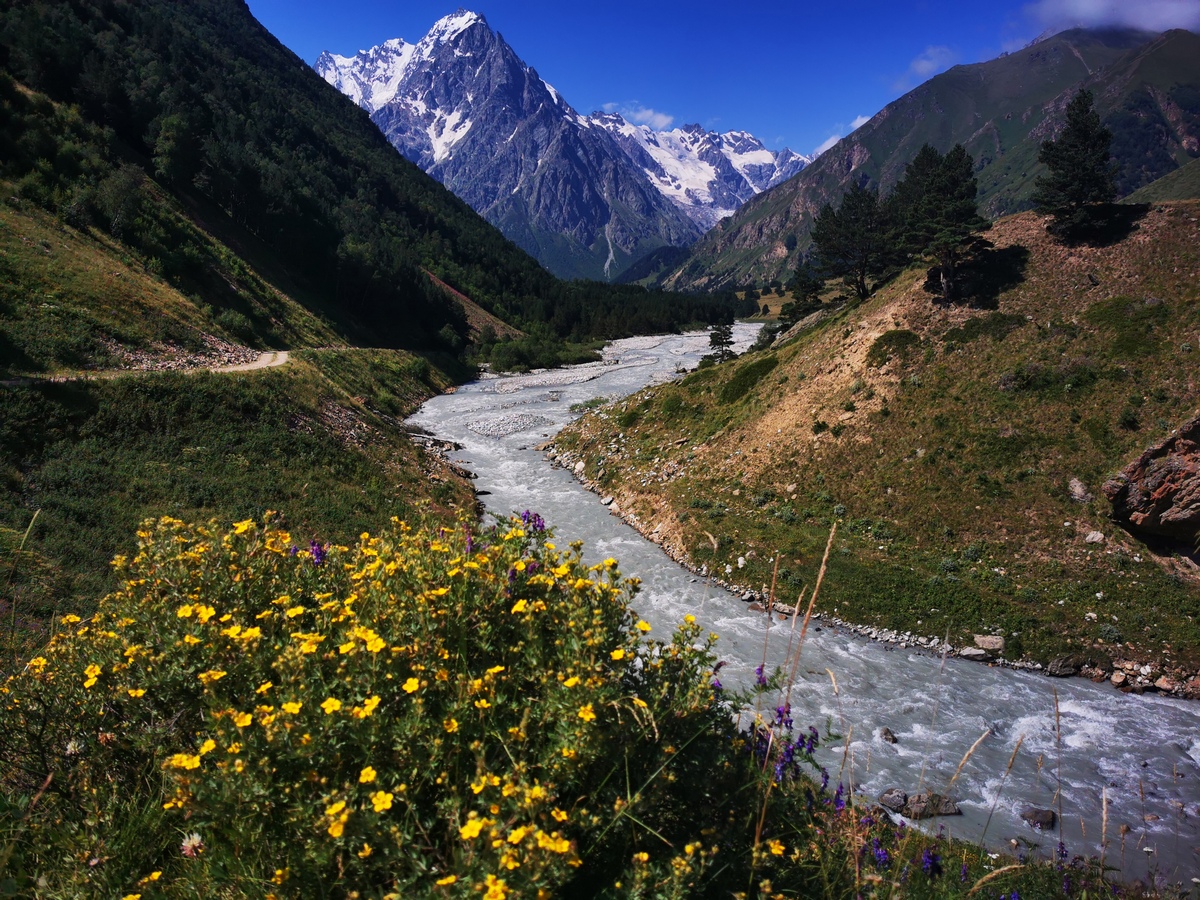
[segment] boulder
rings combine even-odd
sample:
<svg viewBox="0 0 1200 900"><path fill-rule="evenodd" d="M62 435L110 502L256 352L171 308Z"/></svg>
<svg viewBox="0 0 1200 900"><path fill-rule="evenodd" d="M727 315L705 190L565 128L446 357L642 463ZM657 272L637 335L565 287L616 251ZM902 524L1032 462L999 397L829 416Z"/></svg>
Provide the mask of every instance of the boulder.
<svg viewBox="0 0 1200 900"><path fill-rule="evenodd" d="M892 788L880 795L879 802L885 808L896 813L901 813L904 809L908 801L908 795L903 791L897 788Z"/></svg>
<svg viewBox="0 0 1200 900"><path fill-rule="evenodd" d="M1179 689L1179 684L1173 679L1166 675L1163 675L1154 682L1154 687L1161 692L1166 693L1173 693Z"/></svg>
<svg viewBox="0 0 1200 900"><path fill-rule="evenodd" d="M1069 483L1069 492L1072 500L1082 504L1090 502L1093 498L1086 486L1077 478L1073 478Z"/></svg>
<svg viewBox="0 0 1200 900"><path fill-rule="evenodd" d="M1100 544L1105 542L1105 537L1103 533L1099 531L1090 531L1085 537L1085 542L1089 544Z"/></svg>
<svg viewBox="0 0 1200 900"><path fill-rule="evenodd" d="M1110 679L1111 683L1116 687L1121 687L1125 685L1128 679L1128 675L1124 672L1119 670L1118 671L1114 671Z"/></svg>
<svg viewBox="0 0 1200 900"><path fill-rule="evenodd" d="M990 655L987 650L977 647L963 647L958 652L959 657L964 659L982 661L989 659Z"/></svg>
<svg viewBox="0 0 1200 900"><path fill-rule="evenodd" d="M977 647L992 653L1003 653L1005 648L1005 641L1002 636L990 635L974 635L974 642Z"/></svg>
<svg viewBox="0 0 1200 900"><path fill-rule="evenodd" d="M1200 700L1200 675L1189 680L1183 687L1182 693L1186 699Z"/></svg>
<svg viewBox="0 0 1200 900"><path fill-rule="evenodd" d="M1068 656L1061 656L1050 661L1045 670L1047 674L1053 677L1070 677L1077 674L1078 668L1074 659Z"/></svg>
<svg viewBox="0 0 1200 900"><path fill-rule="evenodd" d="M909 797L902 810L902 814L913 819L920 819L943 816L961 815L961 811L955 802L951 799L932 792L930 793L920 793Z"/></svg>
<svg viewBox="0 0 1200 900"><path fill-rule="evenodd" d="M1030 826L1040 830L1047 831L1055 829L1057 824L1057 813L1053 810L1028 807L1020 813L1021 818Z"/></svg>
<svg viewBox="0 0 1200 900"><path fill-rule="evenodd" d="M885 726L880 731L880 739L890 744L897 744L897 739L895 735L891 730L891 729Z"/></svg>
<svg viewBox="0 0 1200 900"><path fill-rule="evenodd" d="M1200 530L1200 416L1178 429L1172 437L1150 448L1118 474L1103 485L1103 494L1112 503L1114 517L1133 532L1158 536L1192 544Z"/></svg>

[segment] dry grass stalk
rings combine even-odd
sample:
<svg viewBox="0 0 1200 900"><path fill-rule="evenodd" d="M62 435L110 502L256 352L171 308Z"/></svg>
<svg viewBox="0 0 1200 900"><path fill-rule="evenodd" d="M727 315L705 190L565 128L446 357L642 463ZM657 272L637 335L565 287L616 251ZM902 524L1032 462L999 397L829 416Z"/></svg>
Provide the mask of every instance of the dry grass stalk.
<svg viewBox="0 0 1200 900"><path fill-rule="evenodd" d="M788 685L785 703L790 705L790 696L798 668L800 656L822 583L827 569L827 565L837 527L836 520L831 528L818 576L806 613L802 626L800 638L788 678Z"/></svg>
<svg viewBox="0 0 1200 900"><path fill-rule="evenodd" d="M985 838L1005 783L1014 765L1018 753L1025 739L1025 735L1023 733L1019 738L1015 745L1007 765L991 807L990 811L980 838L979 844L981 848L984 846Z"/></svg>
<svg viewBox="0 0 1200 900"><path fill-rule="evenodd" d="M987 884L993 881L1003 875L1024 868L1024 866L1019 864L1012 864L995 870L980 878L967 893L966 897L971 897Z"/></svg>

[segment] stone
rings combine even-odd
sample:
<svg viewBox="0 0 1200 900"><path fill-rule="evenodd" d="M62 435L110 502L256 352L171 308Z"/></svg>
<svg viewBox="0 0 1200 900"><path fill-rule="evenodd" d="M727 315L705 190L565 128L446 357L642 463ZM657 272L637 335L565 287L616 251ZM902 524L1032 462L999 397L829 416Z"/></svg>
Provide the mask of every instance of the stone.
<svg viewBox="0 0 1200 900"><path fill-rule="evenodd" d="M1113 508L1113 516L1132 532L1164 537L1192 545L1200 528L1200 416L1184 425L1170 438L1151 447L1101 488Z"/></svg>
<svg viewBox="0 0 1200 900"><path fill-rule="evenodd" d="M1027 807L1020 814L1021 818L1032 827L1044 831L1054 830L1057 825L1057 815L1054 810L1031 807Z"/></svg>
<svg viewBox="0 0 1200 900"><path fill-rule="evenodd" d="M880 795L879 802L885 808L893 812L898 813L903 811L908 800L908 795L903 791L897 788L892 788Z"/></svg>
<svg viewBox="0 0 1200 900"><path fill-rule="evenodd" d="M1085 538L1085 542L1089 544L1100 544L1105 542L1105 537L1101 531L1090 531Z"/></svg>
<svg viewBox="0 0 1200 900"><path fill-rule="evenodd" d="M1183 685L1182 694L1185 698L1195 700L1200 700L1200 675L1191 679Z"/></svg>
<svg viewBox="0 0 1200 900"><path fill-rule="evenodd" d="M580 475L584 472L585 466L584 461L580 460L575 465L573 470L576 475Z"/></svg>
<svg viewBox="0 0 1200 900"><path fill-rule="evenodd" d="M614 496L607 496L601 499L602 505L607 506L611 506L614 501Z"/></svg>
<svg viewBox="0 0 1200 900"><path fill-rule="evenodd" d="M1179 683L1168 676L1163 675L1154 682L1154 687L1164 693L1173 693L1179 689Z"/></svg>
<svg viewBox="0 0 1200 900"><path fill-rule="evenodd" d="M898 741L895 735L891 730L891 729L885 726L880 730L880 739L890 744L896 744Z"/></svg>
<svg viewBox="0 0 1200 900"><path fill-rule="evenodd" d="M984 661L990 658L988 651L978 647L964 647L959 650L958 654L960 658L969 660Z"/></svg>
<svg viewBox="0 0 1200 900"><path fill-rule="evenodd" d="M920 819L944 816L961 815L961 811L955 802L951 799L932 792L930 793L920 793L909 797L903 809L902 814L913 819Z"/></svg>
<svg viewBox="0 0 1200 900"><path fill-rule="evenodd" d="M1078 668L1073 658L1068 656L1063 656L1052 659L1045 669L1047 674L1053 677L1070 677L1078 674Z"/></svg>
<svg viewBox="0 0 1200 900"><path fill-rule="evenodd" d="M1084 504L1089 502L1093 499L1093 495L1088 491L1086 486L1077 478L1073 478L1069 483L1069 492L1072 500L1078 503Z"/></svg>
<svg viewBox="0 0 1200 900"><path fill-rule="evenodd" d="M1113 685L1117 687L1121 687L1126 684L1128 677L1126 673L1118 670L1113 673L1110 680Z"/></svg>
<svg viewBox="0 0 1200 900"><path fill-rule="evenodd" d="M974 642L977 647L992 653L1003 653L1005 646L1005 641L1002 636L988 635L974 635Z"/></svg>

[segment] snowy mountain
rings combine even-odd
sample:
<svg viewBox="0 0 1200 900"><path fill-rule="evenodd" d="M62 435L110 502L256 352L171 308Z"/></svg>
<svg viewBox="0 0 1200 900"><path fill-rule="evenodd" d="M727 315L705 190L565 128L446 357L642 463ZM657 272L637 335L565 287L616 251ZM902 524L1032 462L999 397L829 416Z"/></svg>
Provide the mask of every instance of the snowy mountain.
<svg viewBox="0 0 1200 900"><path fill-rule="evenodd" d="M589 123L609 131L632 160L641 167L654 186L706 231L756 194L786 180L801 171L812 159L789 150L769 151L755 136L743 131L733 131L722 134L705 130L697 123L668 131L657 131L645 125L633 125L616 113L596 113L589 117Z"/></svg>
<svg viewBox="0 0 1200 900"><path fill-rule="evenodd" d="M416 45L396 38L350 57L324 52L313 65L318 74L365 109L400 152L445 185L558 276L611 279L635 261L664 246L687 246L752 195L798 172L807 161L789 151L769 152L752 136L738 131L720 135L692 126L663 133L630 124L616 114L580 115L488 26L482 15L461 10L438 21Z"/></svg>

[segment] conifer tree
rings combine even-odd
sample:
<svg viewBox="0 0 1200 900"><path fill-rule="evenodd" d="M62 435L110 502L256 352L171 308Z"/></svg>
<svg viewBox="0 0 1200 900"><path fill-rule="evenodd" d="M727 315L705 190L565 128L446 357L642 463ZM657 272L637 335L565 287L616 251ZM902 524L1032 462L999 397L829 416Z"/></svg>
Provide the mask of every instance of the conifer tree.
<svg viewBox="0 0 1200 900"><path fill-rule="evenodd" d="M1038 213L1054 217L1048 230L1057 236L1070 239L1101 223L1105 216L1106 208L1116 197L1115 170L1110 155L1112 133L1102 125L1090 91L1080 89L1069 103L1066 112L1066 126L1057 139L1043 142L1039 154L1039 161L1047 167L1047 173L1037 179L1033 200Z"/></svg>
<svg viewBox="0 0 1200 900"><path fill-rule="evenodd" d="M732 333L732 322L713 325L709 335L710 347L714 352L710 355L718 362L724 362L735 357L732 348L733 340Z"/></svg>
<svg viewBox="0 0 1200 900"><path fill-rule="evenodd" d="M816 218L811 232L819 268L830 276L843 278L846 285L853 288L860 299L867 299L871 293L867 280L882 273L886 261L887 237L877 189L869 189L856 182L843 197L840 208L836 211L827 203Z"/></svg>

